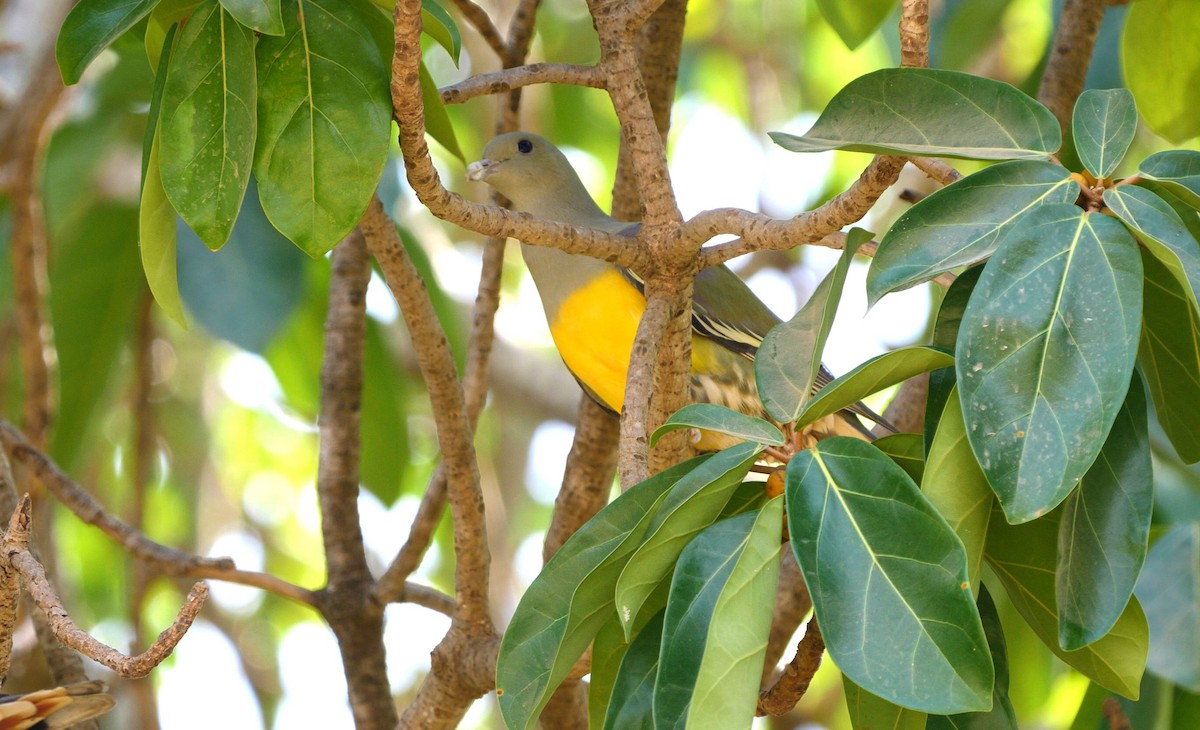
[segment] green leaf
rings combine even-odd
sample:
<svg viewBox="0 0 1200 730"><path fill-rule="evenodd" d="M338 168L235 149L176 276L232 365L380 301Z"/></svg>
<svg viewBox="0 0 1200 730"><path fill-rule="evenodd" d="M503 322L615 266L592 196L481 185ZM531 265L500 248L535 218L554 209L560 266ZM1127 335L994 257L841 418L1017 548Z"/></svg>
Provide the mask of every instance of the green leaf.
<svg viewBox="0 0 1200 730"><path fill-rule="evenodd" d="M1108 215L1087 215L1074 205L1044 205L1027 216L1020 228L1008 235L985 268L964 315L957 348L956 367L965 424L974 451L1010 522L1023 522L1043 515L1062 501L1095 459L1128 389L1140 328L1142 267L1135 242L1121 224Z"/></svg>
<svg viewBox="0 0 1200 730"><path fill-rule="evenodd" d="M654 690L654 716L656 729L749 728L753 719L773 611L778 572L783 508L781 497L768 501L761 511L745 513L713 524L696 536L681 554L674 575L664 621L660 665L668 670L658 674Z"/></svg>
<svg viewBox="0 0 1200 730"><path fill-rule="evenodd" d="M851 725L856 730L925 730L927 721L926 713L902 707L881 698L861 688L843 673L842 677L844 693Z"/></svg>
<svg viewBox="0 0 1200 730"><path fill-rule="evenodd" d="M991 710L983 713L966 713L950 716L938 715L930 716L926 725L927 730L1017 730L1018 726L1015 713L1008 695L1009 673L1007 652L1003 629L993 600L985 587L981 587L977 604L990 652L996 677Z"/></svg>
<svg viewBox="0 0 1200 730"><path fill-rule="evenodd" d="M613 590L620 572L653 518L659 503L681 478L699 468L712 457L702 456L671 468L631 488L582 526L554 555L523 596L501 642L497 667L497 698L506 725L514 730L527 730L534 725L545 704L613 610Z"/></svg>
<svg viewBox="0 0 1200 730"><path fill-rule="evenodd" d="M873 445L899 466L918 484L921 480L924 468L924 440L921 434L913 433L893 433L875 440Z"/></svg>
<svg viewBox="0 0 1200 730"><path fill-rule="evenodd" d="M279 0L220 0L221 4L230 15L240 24L263 34L276 36L283 35L284 31L281 9Z"/></svg>
<svg viewBox="0 0 1200 730"><path fill-rule="evenodd" d="M968 443L957 387L952 387L928 455L921 488L926 497L947 522L963 544L966 553L969 578L973 592L978 595L983 556L994 499L994 495Z"/></svg>
<svg viewBox="0 0 1200 730"><path fill-rule="evenodd" d="M922 711L942 714L989 709L994 676L982 627L970 593L966 556L955 534L902 470L865 441L835 436L796 456L788 463L786 492L789 530L795 555L808 585L827 648L842 672L868 691L894 703Z"/></svg>
<svg viewBox="0 0 1200 730"><path fill-rule="evenodd" d="M65 237L54 241L54 257L50 267L50 312L54 326L59 378L58 388L59 404L50 453L62 468L74 473L83 467L81 461L92 440L100 436L101 404L117 373L128 381L128 369L119 367L121 354L132 335L135 312L146 294L136 243L138 226L137 210L131 206L104 203L91 207Z"/></svg>
<svg viewBox="0 0 1200 730"><path fill-rule="evenodd" d="M466 158L457 140L453 125L441 96L440 92L422 61L419 65L419 78L425 112L426 132L462 162L466 164Z"/></svg>
<svg viewBox="0 0 1200 730"><path fill-rule="evenodd" d="M1148 665L1151 671L1184 687L1194 693L1200 693L1200 522L1177 524L1155 543L1150 550L1136 588L1137 597L1143 602L1150 627L1150 647Z"/></svg>
<svg viewBox="0 0 1200 730"><path fill-rule="evenodd" d="M1058 641L1058 613L1055 596L1056 549L1061 511L1057 510L1041 518L1021 525L1012 525L997 517L990 521L986 558L1005 588L1017 610L1046 646L1062 660L1107 689L1129 697L1137 698L1148 647L1148 630L1145 617L1137 600L1131 599L1116 623L1102 639L1072 652L1062 649Z"/></svg>
<svg viewBox="0 0 1200 730"><path fill-rule="evenodd" d="M776 426L762 419L752 417L719 405L700 403L688 405L675 412L651 436L650 443L653 447L663 434L684 429L695 428L727 434L746 440L768 445L783 445L785 441L783 435Z"/></svg>
<svg viewBox="0 0 1200 730"><path fill-rule="evenodd" d="M1146 124L1157 133L1177 144L1200 133L1200 115L1195 114L1200 105L1200 84L1196 84L1196 73L1200 66L1200 45L1195 42L1200 33L1200 4L1175 0L1141 0L1131 4L1126 15L1121 50L1123 78L1127 86L1138 101L1137 106Z"/></svg>
<svg viewBox="0 0 1200 730"><path fill-rule="evenodd" d="M635 624L636 635L632 642L626 642L623 626L614 610L596 633L592 646L590 678L587 689L589 727L602 727L610 713L619 713L620 721L628 721L636 725L636 718L644 715L647 723L652 723L652 712L654 675L650 674L644 705L640 699L635 703L623 695L613 695L615 686L627 655L645 631L653 631L652 656L643 656L631 661L644 666L647 660L652 660L656 672L661 638L661 623L670 587L670 578L663 579L646 602L641 618ZM643 645L639 651L651 652L650 645ZM631 705L627 711L624 705Z"/></svg>
<svg viewBox="0 0 1200 730"><path fill-rule="evenodd" d="M185 329L187 324L179 291L176 264L176 213L167 196L162 184L159 161L159 118L167 61L160 64L156 75L154 93L151 100L144 143L142 174L142 186L139 213L139 245L143 269L153 297L168 316ZM165 56L169 59L177 27L172 25L164 39Z"/></svg>
<svg viewBox="0 0 1200 730"><path fill-rule="evenodd" d="M890 68L869 73L853 81L836 94L807 135L797 136L773 131L770 136L778 144L793 152L815 152L838 149L876 153L987 159L1043 158L1057 151L1062 141L1058 121L1044 106L1008 84L959 72L912 68Z"/></svg>
<svg viewBox="0 0 1200 730"><path fill-rule="evenodd" d="M64 20L56 42L56 58L64 83L70 85L77 83L89 63L117 38L133 26L153 9L159 0L85 0L74 5Z"/></svg>
<svg viewBox="0 0 1200 730"><path fill-rule="evenodd" d="M215 256L187 226L178 221L176 229L179 290L182 298L194 320L214 335L252 352L262 353L299 306L306 290L304 271L308 260L273 228L260 207L252 180L228 243Z"/></svg>
<svg viewBox="0 0 1200 730"><path fill-rule="evenodd" d="M459 30L450 14L438 3L434 0L422 0L422 31L427 35L432 38L446 51L457 66L459 62L461 47L461 38Z"/></svg>
<svg viewBox="0 0 1200 730"><path fill-rule="evenodd" d="M336 0L287 0L283 10L285 30L283 37L263 37L258 44L259 82L259 142L253 163L263 207L274 226L308 254L315 257L325 254L356 226L371 199L387 156L391 119L391 105L387 72L369 28L370 17Z"/></svg>
<svg viewBox="0 0 1200 730"><path fill-rule="evenodd" d="M196 9L176 39L163 93L160 127L160 165L163 187L181 217L210 249L217 250L227 241L239 211L251 171L256 134L254 34L236 22L214 1Z"/></svg>
<svg viewBox="0 0 1200 730"><path fill-rule="evenodd" d="M1029 212L1044 204L1073 202L1080 191L1067 169L1054 163L1031 160L1016 160L993 165L936 191L913 206L897 219L881 242L872 261L867 280L868 297L872 306L885 295L931 279L945 272L982 261L992 254L1006 233Z"/></svg>
<svg viewBox="0 0 1200 730"><path fill-rule="evenodd" d="M759 395L768 414L780 423L792 423L810 398L821 367L822 352L837 311L849 266L858 247L873 236L870 232L855 228L847 235L844 249L837 264L825 277L801 310L788 321L775 326L765 336L755 355L755 374Z"/></svg>
<svg viewBox="0 0 1200 730"><path fill-rule="evenodd" d="M1154 154L1144 160L1139 167L1139 174L1144 178L1157 181L1193 208L1200 210L1200 151L1188 150L1170 150Z"/></svg>
<svg viewBox="0 0 1200 730"><path fill-rule="evenodd" d="M182 327L188 327L179 290L176 263L176 212L166 194L159 173L159 139L156 134L153 139L146 176L141 195L138 238L142 264L146 279L155 300L167 315Z"/></svg>
<svg viewBox="0 0 1200 730"><path fill-rule="evenodd" d="M1153 482L1144 387L1136 371L1127 396L1097 459L1064 503L1059 532L1056 580L1056 601L1059 608L1059 644L1066 650L1078 649L1104 636L1119 618L1131 594L1146 554L1153 500Z"/></svg>
<svg viewBox="0 0 1200 730"><path fill-rule="evenodd" d="M1105 190L1103 194L1104 201L1117 217L1121 219L1137 236L1151 253L1167 267L1188 293L1193 306L1200 308L1200 247L1171 205L1149 190L1137 186L1127 185Z"/></svg>
<svg viewBox="0 0 1200 730"><path fill-rule="evenodd" d="M656 511L644 534L644 538L625 565L615 587L615 603L628 640L632 635L633 626L652 591L672 570L679 555L693 537L716 519L737 489L762 450L762 445L752 442L743 442L717 453L680 479Z"/></svg>
<svg viewBox="0 0 1200 730"><path fill-rule="evenodd" d="M895 0L817 0L817 4L823 16L849 49L854 50L879 27L897 4Z"/></svg>
<svg viewBox="0 0 1200 730"><path fill-rule="evenodd" d="M1077 153L1085 168L1097 178L1109 178L1127 151L1136 131L1137 113L1133 96L1126 88L1105 89L1090 89L1083 92L1077 100L1072 117L1072 134Z"/></svg>
<svg viewBox="0 0 1200 730"><path fill-rule="evenodd" d="M1157 419L1181 459L1188 464L1200 461L1200 323L1195 306L1177 278L1147 250L1143 249L1142 256L1145 274L1142 330L1138 354L1138 360L1154 402Z"/></svg>
<svg viewBox="0 0 1200 730"><path fill-rule="evenodd" d="M165 41L169 30L193 13L203 0L158 0L154 8L147 17L147 21L144 40L148 60L153 68L159 68Z"/></svg>
<svg viewBox="0 0 1200 730"><path fill-rule="evenodd" d="M981 264L966 270L957 277L945 294L939 307L930 344L951 351L955 348L962 318L983 268ZM923 430L927 452L932 443L952 388L956 386L956 376L953 366L930 371L929 386Z"/></svg>
<svg viewBox="0 0 1200 730"><path fill-rule="evenodd" d="M630 644L621 661L610 695L618 700L608 705L608 710L603 719L603 730L655 730L653 715L654 687L658 672L665 611L659 611L638 634ZM593 687L589 685L589 704Z"/></svg>
<svg viewBox="0 0 1200 730"><path fill-rule="evenodd" d="M870 359L834 380L822 389L808 405L796 420L798 427L802 427L828 415L837 412L871 394L928 371L953 365L954 357L945 351L926 346L911 346L898 349Z"/></svg>

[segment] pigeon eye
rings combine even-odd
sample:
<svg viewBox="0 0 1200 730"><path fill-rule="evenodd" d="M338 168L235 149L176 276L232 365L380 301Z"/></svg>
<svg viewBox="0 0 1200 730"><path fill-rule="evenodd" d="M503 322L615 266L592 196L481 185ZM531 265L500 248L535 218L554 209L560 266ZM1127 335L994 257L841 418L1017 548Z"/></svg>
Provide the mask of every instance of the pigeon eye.
<svg viewBox="0 0 1200 730"><path fill-rule="evenodd" d="M518 141L517 146L518 151L524 154L530 153L533 149L533 145L531 141L527 139L522 139Z"/></svg>

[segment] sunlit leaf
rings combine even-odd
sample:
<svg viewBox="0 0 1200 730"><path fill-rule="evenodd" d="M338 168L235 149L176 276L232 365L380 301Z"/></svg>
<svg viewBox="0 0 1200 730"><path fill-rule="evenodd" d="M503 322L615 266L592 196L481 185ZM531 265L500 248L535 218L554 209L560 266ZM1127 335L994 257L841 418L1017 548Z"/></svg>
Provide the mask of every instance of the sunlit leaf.
<svg viewBox="0 0 1200 730"><path fill-rule="evenodd" d="M952 387L927 457L921 488L926 497L947 522L963 544L967 558L969 578L973 591L977 596L984 550L994 499L994 495L974 456L967 438L957 388Z"/></svg>
<svg viewBox="0 0 1200 730"><path fill-rule="evenodd" d="M220 0L221 4L234 19L239 23L258 32L269 35L282 35L284 31L280 4L280 0Z"/></svg>
<svg viewBox="0 0 1200 730"><path fill-rule="evenodd" d="M659 502L682 477L701 467L709 457L699 457L661 473L632 488L604 508L575 533L550 560L522 598L502 640L497 667L497 695L500 708L508 728L527 730L532 727L555 689L613 610L613 592L617 578L654 516Z"/></svg>
<svg viewBox="0 0 1200 730"><path fill-rule="evenodd" d="M1072 203L1080 191L1067 170L1058 164L1032 160L1018 160L996 164L938 190L920 201L898 218L881 242L871 264L867 279L868 296L872 306L887 293L907 288L957 268L982 261L993 253L1003 237L1022 217L1045 203Z"/></svg>
<svg viewBox="0 0 1200 730"><path fill-rule="evenodd" d="M1137 113L1132 95L1126 88L1105 89L1088 89L1079 96L1074 109L1072 119L1072 134L1077 154L1087 170L1097 178L1109 178L1127 151L1136 131Z"/></svg>
<svg viewBox="0 0 1200 730"><path fill-rule="evenodd" d="M1056 551L1061 510L1057 510L1041 518L1019 525L1008 524L998 511L991 521L987 543L986 558L1005 588L1017 610L1046 646L1062 660L1105 688L1128 697L1137 697L1144 668L1149 639L1146 619L1136 599L1131 599L1116 623L1104 637L1082 648L1072 651L1063 650L1058 643L1058 613L1055 596Z"/></svg>
<svg viewBox="0 0 1200 730"><path fill-rule="evenodd" d="M617 612L625 628L627 639L631 638L633 626L652 591L673 568L679 555L693 537L716 519L739 486L764 446L752 442L743 442L719 452L680 479L663 501L646 530L644 539L625 565L615 587Z"/></svg>
<svg viewBox="0 0 1200 730"><path fill-rule="evenodd" d="M809 588L827 648L841 671L870 692L904 707L940 714L986 710L991 706L993 671L980 621L971 596L966 557L955 534L904 471L867 443L847 437L835 437L797 455L788 464L786 493L789 531L794 552Z"/></svg>
<svg viewBox="0 0 1200 730"><path fill-rule="evenodd" d="M1200 66L1200 44L1195 43L1200 34L1200 4L1175 0L1140 0L1130 4L1125 21L1121 49L1123 77L1127 86L1138 101L1138 109L1145 123L1157 133L1176 143L1200 134L1200 115L1195 114L1200 105L1200 84L1196 84L1196 73Z"/></svg>
<svg viewBox="0 0 1200 730"><path fill-rule="evenodd" d="M1200 693L1200 522L1177 524L1155 543L1150 550L1136 588L1138 598L1143 602L1150 627L1150 648L1148 667L1156 674L1177 683L1195 693Z"/></svg>
<svg viewBox="0 0 1200 730"><path fill-rule="evenodd" d="M64 83L70 85L78 82L87 66L94 58L118 37L133 26L153 9L158 0L85 0L74 5L64 20L56 42L56 58Z"/></svg>
<svg viewBox="0 0 1200 730"><path fill-rule="evenodd" d="M689 404L673 414L651 436L651 446L655 445L664 434L683 429L695 428L723 433L749 441L770 445L782 445L784 441L783 435L776 426L762 419L752 417L718 405L703 403Z"/></svg>
<svg viewBox="0 0 1200 730"><path fill-rule="evenodd" d="M897 4L896 0L817 0L817 4L824 17L849 49L855 49L878 28Z"/></svg>
<svg viewBox="0 0 1200 730"><path fill-rule="evenodd" d="M1147 250L1143 249L1142 255L1145 274L1144 287L1143 325L1138 354L1138 360L1154 402L1157 419L1181 459L1186 463L1200 462L1200 324L1195 306L1177 278Z"/></svg>
<svg viewBox="0 0 1200 730"><path fill-rule="evenodd" d="M807 134L798 136L777 132L769 133L776 143L794 152L814 152L838 149L888 154L907 154L984 159L1043 158L1058 150L1062 139L1057 120L1045 107L1008 84L960 72L912 68L890 68L869 73L849 83L831 101Z"/></svg>
<svg viewBox="0 0 1200 730"><path fill-rule="evenodd" d="M871 359L842 375L820 390L817 396L807 406L796 421L799 426L804 426L843 409L869 395L925 372L954 364L954 356L939 349L923 346L911 346L891 351Z"/></svg>
<svg viewBox="0 0 1200 730"><path fill-rule="evenodd" d="M763 662L774 606L775 588L778 576L783 500L779 497L769 501L761 511L745 513L713 524L695 537L681 553L673 578L663 631L659 673L654 687L654 713L656 729L749 728L756 707Z"/></svg>
<svg viewBox="0 0 1200 730"><path fill-rule="evenodd" d="M873 236L870 232L855 228L847 236L843 252L834 268L824 278L801 310L788 321L775 326L766 334L755 356L756 383L763 405L772 418L781 423L793 422L811 397L821 366L822 353L836 314L847 272L856 249Z"/></svg>
<svg viewBox="0 0 1200 730"><path fill-rule="evenodd" d="M179 215L210 249L219 249L228 239L239 211L251 171L257 130L254 43L254 33L233 20L216 2L198 7L176 38L163 94L163 111L160 123L160 164L163 187Z"/></svg>
<svg viewBox="0 0 1200 730"><path fill-rule="evenodd" d="M1139 173L1142 177L1159 182L1174 194L1194 208L1200 209L1200 151L1190 150L1169 150L1154 154L1144 160L1139 167Z"/></svg>
<svg viewBox="0 0 1200 730"><path fill-rule="evenodd" d="M1027 215L1019 229L1009 234L986 266L965 313L957 347L956 365L964 418L973 449L1010 522L1023 522L1043 515L1062 501L1095 459L1128 389L1140 329L1142 265L1135 242L1123 226L1109 215L1087 215L1074 205L1046 205Z"/></svg>
<svg viewBox="0 0 1200 730"><path fill-rule="evenodd" d="M1153 500L1153 483L1144 389L1136 371L1127 397L1094 464L1084 475L1079 485L1064 502L1059 533L1056 579L1056 601L1059 608L1059 643L1066 650L1076 649L1103 637L1120 616L1131 595L1146 554Z"/></svg>
<svg viewBox="0 0 1200 730"><path fill-rule="evenodd" d="M388 150L391 113L388 73L368 26L370 20L351 6L332 0L286 0L283 11L285 31L282 37L264 36L258 44L259 84L259 140L253 163L263 207L273 224L310 256L320 256L329 250L357 225L376 187Z"/></svg>
<svg viewBox="0 0 1200 730"><path fill-rule="evenodd" d="M431 37L449 54L454 63L458 66L461 47L461 37L458 27L448 12L435 0L422 0L422 31Z"/></svg>

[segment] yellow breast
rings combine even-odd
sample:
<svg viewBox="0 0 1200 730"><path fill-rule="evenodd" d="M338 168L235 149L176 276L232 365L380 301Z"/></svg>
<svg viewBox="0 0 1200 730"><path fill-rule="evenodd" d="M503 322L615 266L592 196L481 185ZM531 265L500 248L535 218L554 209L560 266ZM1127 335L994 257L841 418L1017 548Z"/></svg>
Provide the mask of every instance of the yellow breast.
<svg viewBox="0 0 1200 730"><path fill-rule="evenodd" d="M557 348L568 368L606 404L619 413L623 402L627 371L638 324L645 309L645 297L616 270L611 270L594 279L564 300L549 327Z"/></svg>

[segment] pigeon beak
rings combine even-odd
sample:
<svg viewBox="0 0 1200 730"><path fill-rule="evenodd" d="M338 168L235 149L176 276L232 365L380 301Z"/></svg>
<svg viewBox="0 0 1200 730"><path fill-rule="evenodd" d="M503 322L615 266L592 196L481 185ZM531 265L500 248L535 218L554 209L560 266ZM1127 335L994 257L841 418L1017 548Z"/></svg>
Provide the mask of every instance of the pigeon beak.
<svg viewBox="0 0 1200 730"><path fill-rule="evenodd" d="M483 159L472 163L467 168L467 178L472 181L481 181L489 175L497 164L497 162L489 159Z"/></svg>

